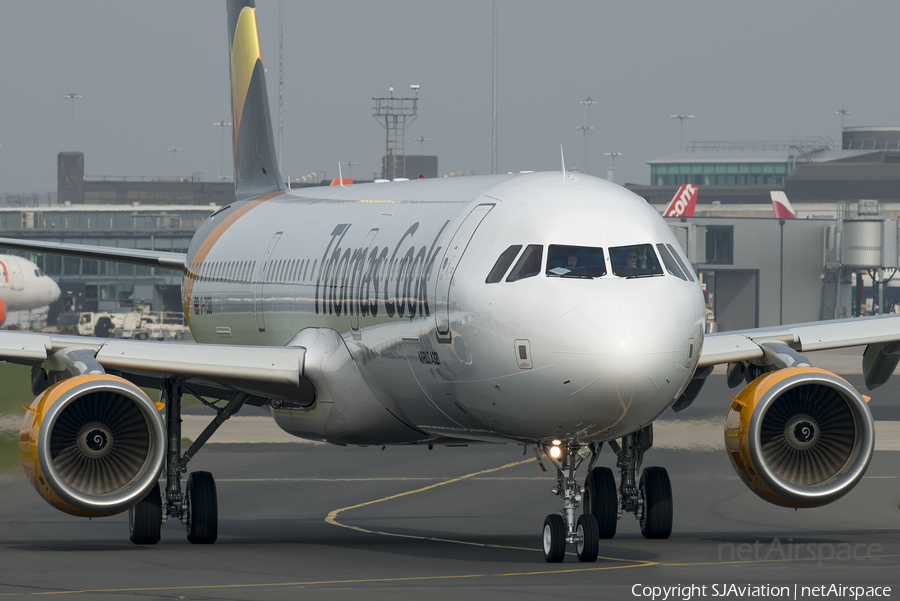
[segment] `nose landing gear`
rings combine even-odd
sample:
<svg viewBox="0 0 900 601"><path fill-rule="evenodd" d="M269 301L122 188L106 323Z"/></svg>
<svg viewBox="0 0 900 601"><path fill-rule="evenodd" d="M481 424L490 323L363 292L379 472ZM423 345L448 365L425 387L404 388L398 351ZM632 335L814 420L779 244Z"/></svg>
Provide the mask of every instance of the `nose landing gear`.
<svg viewBox="0 0 900 601"><path fill-rule="evenodd" d="M557 470L557 485L551 491L561 498L563 507L561 513L548 515L544 523L542 542L546 562L563 562L567 544L575 544L579 561L594 562L598 556L600 539L610 539L615 536L618 520L623 513L634 513L644 538L665 539L671 535L673 522L673 508L671 484L666 470L661 467L648 467L643 470L638 482L637 475L640 471L644 452L653 446L652 425L624 436L620 445L615 439L607 442L616 455L620 481L618 489L612 469L604 467L594 467L603 443L580 444L576 442L555 441L535 450L540 462L544 453ZM578 486L575 475L579 466L587 457L591 457L583 487ZM575 519L576 509L583 503L583 515Z"/></svg>
<svg viewBox="0 0 900 601"><path fill-rule="evenodd" d="M543 449L548 458L557 469L557 485L551 491L562 499L563 508L561 513L548 515L544 522L542 542L545 560L551 563L563 562L567 545L574 544L579 562L595 562L599 551L599 527L596 518L589 512L583 514L576 519L576 510L583 500L584 490L578 484L575 474L582 461L593 454L592 448L573 443L567 444L555 441L553 446Z"/></svg>

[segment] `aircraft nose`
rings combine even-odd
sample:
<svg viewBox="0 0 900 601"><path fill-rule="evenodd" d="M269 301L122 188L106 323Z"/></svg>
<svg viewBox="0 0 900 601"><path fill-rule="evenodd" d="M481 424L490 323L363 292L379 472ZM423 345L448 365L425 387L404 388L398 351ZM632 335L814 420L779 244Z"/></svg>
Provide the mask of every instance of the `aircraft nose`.
<svg viewBox="0 0 900 601"><path fill-rule="evenodd" d="M47 290L47 298L49 303L55 302L59 298L61 291L59 285L53 279L48 277L47 279L49 282Z"/></svg>
<svg viewBox="0 0 900 601"><path fill-rule="evenodd" d="M660 394L660 382L664 385L679 352L679 343L674 320L658 303L638 297L612 296L583 302L562 315L555 330L553 351L558 375L564 387L571 395L592 394L615 389L620 396L627 391L626 396L650 394L654 396Z"/></svg>

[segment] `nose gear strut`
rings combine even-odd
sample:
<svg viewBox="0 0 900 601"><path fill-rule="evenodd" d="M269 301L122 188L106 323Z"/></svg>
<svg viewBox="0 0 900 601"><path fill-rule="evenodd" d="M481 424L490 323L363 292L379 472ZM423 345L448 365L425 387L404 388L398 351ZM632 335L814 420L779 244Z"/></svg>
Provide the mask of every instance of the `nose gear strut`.
<svg viewBox="0 0 900 601"><path fill-rule="evenodd" d="M644 454L653 444L652 425L623 436L620 444L615 440L607 441L617 458L616 467L620 474L620 483L617 489L613 471L606 467L594 467L604 443L583 444L570 441L558 441L533 448L543 469L543 454L557 469L557 484L551 491L562 499L562 511L545 518L542 541L546 562L561 562L564 558L567 544L575 544L579 561L595 561L599 550L599 539L610 539L615 535L618 520L625 512L634 514L640 525L641 532L645 538L668 538L672 532L673 512L671 485L666 470L661 467L648 467L642 470L639 481L637 475L641 470ZM584 487L577 485L576 472L582 462L590 456ZM583 514L576 519L576 509L583 504Z"/></svg>
<svg viewBox="0 0 900 601"><path fill-rule="evenodd" d="M583 562L596 562L599 550L599 532L596 518L588 512L576 518L576 510L583 500L584 489L579 486L576 477L576 471L586 457L596 454L589 446L572 443L561 443L553 446L560 450L556 458L551 452L551 446L543 446L540 450L535 445L535 452L540 462L542 451L557 470L557 484L551 491L562 499L563 510L559 513L548 515L544 523L542 542L545 560L552 563L561 562L564 558L567 544L575 544L578 559Z"/></svg>

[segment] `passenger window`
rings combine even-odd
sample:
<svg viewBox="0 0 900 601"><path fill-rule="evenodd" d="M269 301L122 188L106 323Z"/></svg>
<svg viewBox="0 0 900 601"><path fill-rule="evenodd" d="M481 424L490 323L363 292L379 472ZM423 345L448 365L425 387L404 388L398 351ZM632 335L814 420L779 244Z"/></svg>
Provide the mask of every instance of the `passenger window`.
<svg viewBox="0 0 900 601"><path fill-rule="evenodd" d="M497 283L501 281L503 277L522 247L521 245L512 245L502 253L486 278L485 283Z"/></svg>
<svg viewBox="0 0 900 601"><path fill-rule="evenodd" d="M609 249L613 273L620 277L630 278L663 275L663 271L654 252L651 243L618 247L613 247Z"/></svg>
<svg viewBox="0 0 900 601"><path fill-rule="evenodd" d="M548 249L548 260L546 274L552 277L589 278L601 277L606 274L606 266L603 254L603 249L598 247L590 247L559 245L550 245Z"/></svg>
<svg viewBox="0 0 900 601"><path fill-rule="evenodd" d="M679 254L675 248L670 244L666 244L667 247L675 259L678 264L682 269L690 282L695 282L694 278L692 274L692 270L683 262Z"/></svg>
<svg viewBox="0 0 900 601"><path fill-rule="evenodd" d="M542 257L542 245L528 245L522 255L516 263L506 281L511 282L539 275L541 271Z"/></svg>
<svg viewBox="0 0 900 601"><path fill-rule="evenodd" d="M686 277L682 270L675 261L670 252L662 242L656 245L667 271L680 279L687 281Z"/></svg>

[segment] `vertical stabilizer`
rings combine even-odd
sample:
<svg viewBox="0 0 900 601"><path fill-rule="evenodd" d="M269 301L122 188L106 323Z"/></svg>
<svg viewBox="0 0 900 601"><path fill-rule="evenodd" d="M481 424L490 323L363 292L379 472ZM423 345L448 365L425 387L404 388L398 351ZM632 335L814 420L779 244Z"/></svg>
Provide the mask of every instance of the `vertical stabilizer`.
<svg viewBox="0 0 900 601"><path fill-rule="evenodd" d="M241 200L287 189L279 170L273 135L262 55L254 0L228 0L228 14L234 161L235 199Z"/></svg>
<svg viewBox="0 0 900 601"><path fill-rule="evenodd" d="M698 194L699 186L691 184L684 184L678 190L663 213L663 217L693 217L694 215Z"/></svg>
<svg viewBox="0 0 900 601"><path fill-rule="evenodd" d="M782 219L794 219L798 217L787 197L785 193L781 191L771 191L770 194L775 218Z"/></svg>

